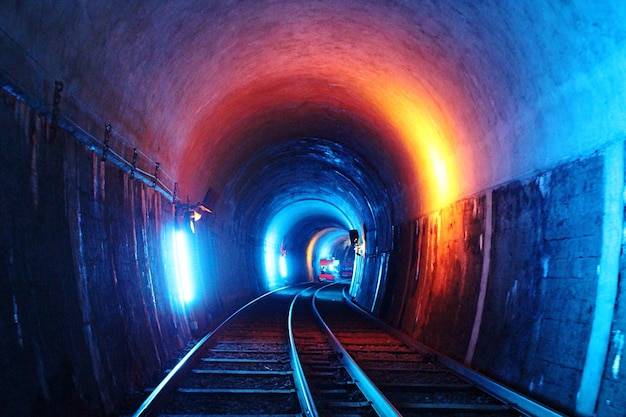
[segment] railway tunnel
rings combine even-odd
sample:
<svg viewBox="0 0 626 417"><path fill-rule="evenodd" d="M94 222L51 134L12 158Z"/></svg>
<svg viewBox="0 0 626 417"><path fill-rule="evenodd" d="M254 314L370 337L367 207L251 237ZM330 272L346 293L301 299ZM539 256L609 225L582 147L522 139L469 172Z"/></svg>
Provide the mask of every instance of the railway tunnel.
<svg viewBox="0 0 626 417"><path fill-rule="evenodd" d="M623 351L626 322L623 245L626 103L626 11L620 1L585 2L393 1L144 1L43 2L10 0L0 4L0 76L1 188L0 397L8 415L115 415L118 405L206 330L243 303L270 289L316 279L322 258L353 262L350 294L360 306L432 348L569 415L623 416L626 412Z"/></svg>

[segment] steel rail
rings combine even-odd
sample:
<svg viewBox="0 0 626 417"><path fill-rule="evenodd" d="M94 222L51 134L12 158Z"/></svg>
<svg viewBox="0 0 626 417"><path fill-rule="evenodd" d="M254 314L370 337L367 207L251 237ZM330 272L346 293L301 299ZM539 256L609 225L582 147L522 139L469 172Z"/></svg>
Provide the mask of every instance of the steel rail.
<svg viewBox="0 0 626 417"><path fill-rule="evenodd" d="M365 397L369 401L376 412L381 416L390 417L396 416L401 417L402 415L356 363L341 344L323 319L315 304L315 300L319 292L325 288L337 284L331 284L315 291L312 301L313 310L319 322L325 330L328 336L330 344L338 355L339 359Z"/></svg>
<svg viewBox="0 0 626 417"><path fill-rule="evenodd" d="M284 289L287 287L282 287L266 293L252 300L236 311L201 339L176 365L157 386L144 401L132 416L135 417L146 417L152 415L162 404L162 402L166 400L166 396L175 390L177 384L185 375L194 364L202 356L202 350L210 339L223 327L238 314L256 302L274 293Z"/></svg>
<svg viewBox="0 0 626 417"><path fill-rule="evenodd" d="M565 417L566 415L558 412L539 402L529 398L475 371L447 356L442 354L423 344L413 339L409 336L385 323L355 303L347 293L345 286L342 291L343 297L349 306L362 314L379 325L386 331L407 345L416 349L419 351L431 354L437 357L439 361L483 390L498 399L529 415L539 417Z"/></svg>
<svg viewBox="0 0 626 417"><path fill-rule="evenodd" d="M315 417L319 416L308 384L306 379L296 347L293 329L293 315L294 307L300 295L311 288L310 286L297 294L292 301L289 310L287 322L290 346L290 360L293 372L294 381L296 388L296 392L300 402L303 414L306 416Z"/></svg>

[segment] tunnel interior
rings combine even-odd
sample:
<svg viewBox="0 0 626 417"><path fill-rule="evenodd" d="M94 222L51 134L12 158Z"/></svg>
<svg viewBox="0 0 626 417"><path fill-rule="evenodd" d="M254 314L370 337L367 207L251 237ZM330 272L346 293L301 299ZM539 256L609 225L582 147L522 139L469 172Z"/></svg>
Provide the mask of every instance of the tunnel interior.
<svg viewBox="0 0 626 417"><path fill-rule="evenodd" d="M107 415L191 340L247 301L268 290L318 279L327 264L350 278L350 295L359 305L391 325L440 352L565 413L581 415L624 415L623 339L626 326L623 245L624 205L624 144L626 128L626 9L618 2L523 2L513 5L482 1L425 2L358 0L201 2L42 2L17 0L0 4L1 160L6 168L0 178L1 266L0 332L7 353L0 364L15 379L0 383L0 396L15 391L10 411L17 415L78 413L66 407L69 397L91 415ZM178 247L175 230L185 234L185 249Z"/></svg>
<svg viewBox="0 0 626 417"><path fill-rule="evenodd" d="M279 258L285 258L289 266L289 273L283 273L280 278L289 278L291 282L316 279L319 268L319 259L340 255L331 250L338 238L348 239L348 230L357 230L374 245L387 245L373 231L391 229L394 214L389 191L396 182L393 177L384 182L380 174L394 174L390 168L380 173L381 167L372 166L359 152L351 148L351 141L358 141L339 131L342 136L326 139L303 137L264 141L264 145L238 163L240 168L223 191L232 195L237 205L227 208L217 204L215 212L228 212L228 223L238 222L237 227L249 238L248 255L253 257L256 264L263 263L258 270L265 271L269 288L277 286ZM224 222L216 215L216 222ZM382 233L382 239L390 238Z"/></svg>

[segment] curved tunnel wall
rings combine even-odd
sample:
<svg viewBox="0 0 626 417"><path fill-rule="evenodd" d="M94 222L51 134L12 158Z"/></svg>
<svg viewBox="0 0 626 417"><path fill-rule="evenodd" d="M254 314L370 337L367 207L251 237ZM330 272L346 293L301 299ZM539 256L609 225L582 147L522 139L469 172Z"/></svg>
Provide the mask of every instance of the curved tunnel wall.
<svg viewBox="0 0 626 417"><path fill-rule="evenodd" d="M199 224L210 276L206 277L208 304L231 304L266 288L262 281L265 229L283 214L288 257L293 246L302 258L304 247L292 231L303 229L306 236L342 224L344 212L365 240L363 266L352 287L353 295L364 306L399 327L460 360L564 410L580 414L622 415L625 408L616 398L624 386L620 362L624 323L623 306L613 303L618 274L616 267L621 236L611 237L621 226L619 180L623 178L624 96L626 13L617 0L599 4L531 2L511 5L470 2L412 2L330 1L304 5L290 1L219 3L120 2L42 5L37 2L4 3L0 8L3 55L0 62L8 83L50 105L54 79L65 81L62 111L90 132L102 132L102 117L115 126L129 151L136 145L178 181L180 201L206 204L214 212ZM320 198L337 204L338 213L300 216L297 201Z"/></svg>
<svg viewBox="0 0 626 417"><path fill-rule="evenodd" d="M54 126L47 114L30 106L21 97L2 89L0 109L3 173L0 180L0 217L2 224L1 275L2 297L0 315L2 343L0 395L3 399L3 412L9 415L108 415L129 392L140 388L156 369L161 368L183 349L192 335L191 321L207 326L206 312L191 316L178 301L172 274L171 248L167 245L173 213L170 202L162 195L101 158L75 137L76 133Z"/></svg>

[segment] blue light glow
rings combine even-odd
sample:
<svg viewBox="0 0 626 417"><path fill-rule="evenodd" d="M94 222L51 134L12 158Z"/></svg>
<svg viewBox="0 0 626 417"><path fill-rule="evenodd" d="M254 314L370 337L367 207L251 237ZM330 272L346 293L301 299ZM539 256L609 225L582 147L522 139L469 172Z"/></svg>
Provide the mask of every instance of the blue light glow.
<svg viewBox="0 0 626 417"><path fill-rule="evenodd" d="M279 258L279 271L280 275L282 278L286 278L288 274L287 267L286 256L282 255Z"/></svg>
<svg viewBox="0 0 626 417"><path fill-rule="evenodd" d="M265 289L272 290L293 280L307 279L313 282L319 274L319 260L334 257L333 249L342 244L348 237L348 230L356 229L362 222L354 211L353 207L339 199L332 203L319 199L304 199L291 202L280 209L261 230L263 252L260 261L262 269L265 273ZM309 227L299 230L304 224L313 224L315 222L316 227ZM315 230L327 222L333 225Z"/></svg>
<svg viewBox="0 0 626 417"><path fill-rule="evenodd" d="M277 278L277 263L276 261L277 253L279 253L279 247L277 242L277 238L274 233L270 233L265 237L264 248L264 259L266 278L267 289L271 290L278 287Z"/></svg>
<svg viewBox="0 0 626 417"><path fill-rule="evenodd" d="M176 230L173 235L173 242L176 278L180 300L183 304L191 302L194 297L194 291L192 279L192 270L191 268L189 247L187 234L181 230Z"/></svg>

